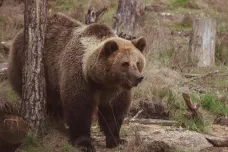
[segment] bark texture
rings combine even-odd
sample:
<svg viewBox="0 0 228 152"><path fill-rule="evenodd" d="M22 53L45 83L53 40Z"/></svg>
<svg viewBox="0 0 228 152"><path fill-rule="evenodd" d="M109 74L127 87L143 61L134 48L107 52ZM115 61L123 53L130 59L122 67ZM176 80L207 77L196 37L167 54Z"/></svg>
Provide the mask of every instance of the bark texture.
<svg viewBox="0 0 228 152"><path fill-rule="evenodd" d="M215 47L216 27L216 21L212 19L197 19L193 21L193 31L192 36L190 42L190 60L193 65L196 65L200 67L213 66L215 63Z"/></svg>
<svg viewBox="0 0 228 152"><path fill-rule="evenodd" d="M117 12L115 16L114 17L116 21L115 21L114 25L114 29L117 34L120 35L123 33L129 36L131 36L135 35L135 31L136 27L143 23L144 18L144 9L145 7L144 0L119 0L119 2Z"/></svg>
<svg viewBox="0 0 228 152"><path fill-rule="evenodd" d="M46 93L46 87L44 73L43 55L44 47L46 26L47 16L47 0L25 0L25 46L24 51L25 59L25 64L23 70L23 81L22 79L23 85L23 91L22 95L23 99L22 103L21 114L23 115L29 126L29 133L36 136L42 133L44 128L45 120L45 115Z"/></svg>

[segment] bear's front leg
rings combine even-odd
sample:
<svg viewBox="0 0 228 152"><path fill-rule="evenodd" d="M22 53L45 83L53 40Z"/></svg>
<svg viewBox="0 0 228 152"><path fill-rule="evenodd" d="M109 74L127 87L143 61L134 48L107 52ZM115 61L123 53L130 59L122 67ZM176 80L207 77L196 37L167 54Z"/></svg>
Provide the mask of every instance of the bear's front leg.
<svg viewBox="0 0 228 152"><path fill-rule="evenodd" d="M99 105L98 116L99 124L101 129L104 133L106 137L106 147L108 148L112 148L118 146L119 144L123 144L127 142L125 140L120 138L120 134L119 136L121 126L128 109L131 101L131 93L126 91L127 92L124 92L118 97L110 102L104 103L100 103Z"/></svg>
<svg viewBox="0 0 228 152"><path fill-rule="evenodd" d="M91 137L90 132L92 117L93 112L95 105L95 103L91 97L91 94L89 97L88 94L83 94L84 91L80 91L83 92L76 95L75 95L73 99L69 100L63 100L64 110L64 115L68 125L69 125L69 131L70 137L72 144L77 146L81 146L85 148L87 152L95 152L95 148L94 147L91 143Z"/></svg>

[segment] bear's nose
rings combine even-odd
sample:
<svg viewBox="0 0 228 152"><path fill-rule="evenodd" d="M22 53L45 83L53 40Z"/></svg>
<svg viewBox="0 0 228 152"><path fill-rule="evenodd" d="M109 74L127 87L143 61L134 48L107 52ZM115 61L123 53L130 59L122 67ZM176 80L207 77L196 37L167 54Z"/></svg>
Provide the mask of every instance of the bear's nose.
<svg viewBox="0 0 228 152"><path fill-rule="evenodd" d="M144 78L143 76L137 78L138 83L141 83Z"/></svg>

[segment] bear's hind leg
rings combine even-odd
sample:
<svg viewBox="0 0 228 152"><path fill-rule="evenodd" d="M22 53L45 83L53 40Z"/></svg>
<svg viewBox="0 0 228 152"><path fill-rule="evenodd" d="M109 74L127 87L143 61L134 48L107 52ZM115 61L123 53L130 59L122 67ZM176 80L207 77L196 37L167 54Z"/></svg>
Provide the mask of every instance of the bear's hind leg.
<svg viewBox="0 0 228 152"><path fill-rule="evenodd" d="M47 88L47 114L52 117L59 119L62 119L63 117L63 112L61 103L59 93L58 93Z"/></svg>
<svg viewBox="0 0 228 152"><path fill-rule="evenodd" d="M128 91L124 92L116 99L110 103L100 103L98 109L98 119L101 130L103 131L106 137L106 147L108 148L112 148L124 143L125 141L119 137L121 136L119 135L121 126L128 109L130 104L130 92L126 92Z"/></svg>
<svg viewBox="0 0 228 152"><path fill-rule="evenodd" d="M95 105L93 104L93 100L87 95L79 95L74 97L75 100L68 101L64 101L64 115L66 120L69 127L69 132L72 144L75 145L82 146L86 148L88 152L95 152L95 148L92 145L91 141L91 137L90 133L91 133L90 129L92 120L92 117Z"/></svg>

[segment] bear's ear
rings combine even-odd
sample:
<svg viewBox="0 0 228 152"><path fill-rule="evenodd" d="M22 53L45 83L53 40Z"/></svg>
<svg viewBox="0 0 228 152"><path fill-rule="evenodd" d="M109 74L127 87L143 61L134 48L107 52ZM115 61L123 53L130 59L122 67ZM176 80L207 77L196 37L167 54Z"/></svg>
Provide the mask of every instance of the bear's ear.
<svg viewBox="0 0 228 152"><path fill-rule="evenodd" d="M142 37L132 40L132 44L142 52L143 52L146 46L146 39L143 37Z"/></svg>
<svg viewBox="0 0 228 152"><path fill-rule="evenodd" d="M114 40L110 40L106 42L105 43L102 50L102 54L104 54L107 58L109 56L114 52L118 50L118 46L117 42L114 41Z"/></svg>

